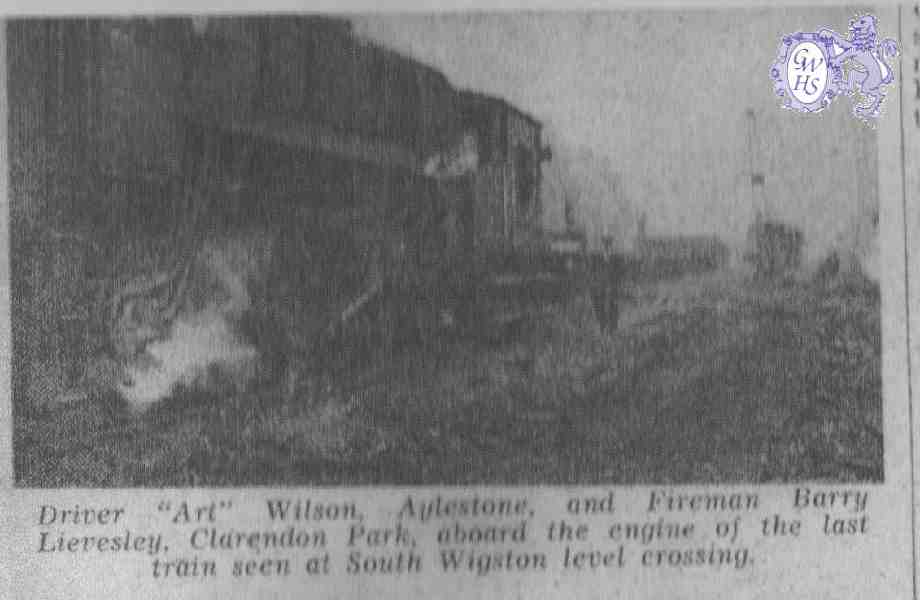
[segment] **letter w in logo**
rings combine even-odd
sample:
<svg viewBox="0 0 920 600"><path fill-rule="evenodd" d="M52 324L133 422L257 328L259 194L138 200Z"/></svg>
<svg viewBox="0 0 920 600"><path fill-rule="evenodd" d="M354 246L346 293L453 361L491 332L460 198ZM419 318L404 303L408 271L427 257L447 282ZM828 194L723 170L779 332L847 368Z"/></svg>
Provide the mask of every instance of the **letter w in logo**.
<svg viewBox="0 0 920 600"><path fill-rule="evenodd" d="M809 57L809 53L806 48L802 48L797 52L793 58L794 63L798 68L798 70L814 73L818 66L822 65L824 61L824 57Z"/></svg>

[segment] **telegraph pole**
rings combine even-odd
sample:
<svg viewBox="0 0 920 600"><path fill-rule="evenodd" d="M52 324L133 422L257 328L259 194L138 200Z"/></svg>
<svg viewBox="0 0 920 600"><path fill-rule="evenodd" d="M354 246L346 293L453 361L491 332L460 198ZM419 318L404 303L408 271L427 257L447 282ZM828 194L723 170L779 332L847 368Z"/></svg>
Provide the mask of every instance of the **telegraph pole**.
<svg viewBox="0 0 920 600"><path fill-rule="evenodd" d="M745 112L747 124L748 166L747 174L750 179L750 196L752 212L752 221L748 228L747 243L747 249L756 266L761 254L761 235L762 223L767 218L766 212L764 188L765 176L755 170L756 115L753 108L748 108Z"/></svg>
<svg viewBox="0 0 920 600"><path fill-rule="evenodd" d="M749 167L748 171L750 178L752 210L755 216L755 222L759 222L767 217L767 209L765 201L764 185L765 177L763 173L755 171L756 116L753 108L747 108L746 113L748 123L748 151Z"/></svg>

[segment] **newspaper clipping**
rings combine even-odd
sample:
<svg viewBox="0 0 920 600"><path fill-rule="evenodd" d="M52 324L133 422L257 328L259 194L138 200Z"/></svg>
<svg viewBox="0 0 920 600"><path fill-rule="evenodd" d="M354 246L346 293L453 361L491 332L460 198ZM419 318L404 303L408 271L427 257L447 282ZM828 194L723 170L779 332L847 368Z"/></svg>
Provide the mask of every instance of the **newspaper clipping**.
<svg viewBox="0 0 920 600"><path fill-rule="evenodd" d="M920 4L919 5L585 6L326 8L234 13L8 14L0 28L2 168L0 215L0 415L0 598L918 598L911 360L916 384L920 282Z"/></svg>

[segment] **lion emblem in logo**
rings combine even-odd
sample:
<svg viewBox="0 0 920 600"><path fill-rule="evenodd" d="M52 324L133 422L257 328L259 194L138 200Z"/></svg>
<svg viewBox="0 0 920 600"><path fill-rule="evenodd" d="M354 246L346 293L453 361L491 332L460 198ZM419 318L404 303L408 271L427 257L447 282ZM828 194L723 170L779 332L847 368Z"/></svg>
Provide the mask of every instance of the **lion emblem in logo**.
<svg viewBox="0 0 920 600"><path fill-rule="evenodd" d="M818 32L819 39L829 42L832 46L834 54L828 57L829 66L840 84L841 92L849 94L857 94L862 97L862 102L857 101L854 106L854 115L863 118L874 118L879 115L880 107L885 95L884 86L894 81L892 71L886 60L895 58L898 53L897 43L891 38L878 41L877 22L875 15L867 14L852 19L849 24L849 39L844 38L835 32L824 28ZM844 77L845 67L847 72Z"/></svg>

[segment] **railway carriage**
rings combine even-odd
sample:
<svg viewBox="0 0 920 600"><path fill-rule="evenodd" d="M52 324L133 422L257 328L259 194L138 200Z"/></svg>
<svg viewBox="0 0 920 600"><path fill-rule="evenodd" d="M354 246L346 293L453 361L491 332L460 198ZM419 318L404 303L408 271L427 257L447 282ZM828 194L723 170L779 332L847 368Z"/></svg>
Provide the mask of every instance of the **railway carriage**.
<svg viewBox="0 0 920 600"><path fill-rule="evenodd" d="M241 18L14 20L10 22L11 155L18 158L12 169L14 245L27 246L43 233L21 225L26 221L68 230L83 242L77 250L57 253L58 264L19 264L19 298L34 296L54 270L76 273L74 299L93 295L102 305L125 304L130 295L161 295L167 300L143 305L176 307L174 295L183 293L179 275L205 239L257 234L272 237L272 258L260 273L265 282L251 300L257 329L279 332L280 354L306 355L312 361L340 364L360 355L387 353L395 340L429 335L430 330L498 312L496 297L513 298L517 315L544 303L545 295L564 297L570 282L557 278L547 285L546 270L559 272L541 227L541 164L550 158L539 121L502 99L453 87L441 72L355 34L347 20L322 17L261 16ZM84 307L75 336L86 341L58 360L78 374L87 355L99 350L99 331L108 330L109 350L125 341L113 324L126 322L110 311ZM18 328L16 342L34 354L65 330L42 306L18 303L28 326ZM149 336L163 335L172 314L160 311Z"/></svg>

